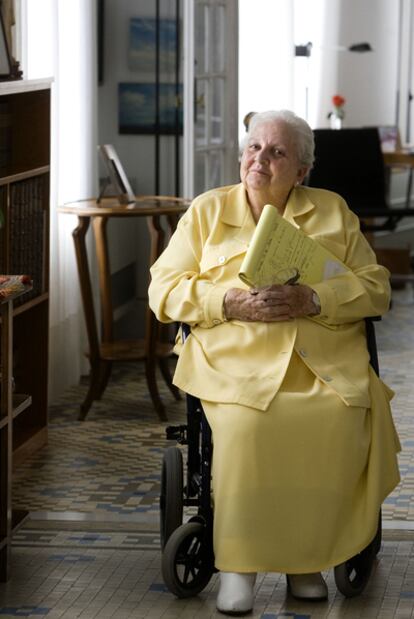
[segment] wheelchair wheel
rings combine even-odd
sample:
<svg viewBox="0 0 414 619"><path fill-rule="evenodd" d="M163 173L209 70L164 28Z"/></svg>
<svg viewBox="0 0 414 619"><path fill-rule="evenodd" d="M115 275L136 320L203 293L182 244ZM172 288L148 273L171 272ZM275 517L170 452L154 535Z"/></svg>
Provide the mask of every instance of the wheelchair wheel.
<svg viewBox="0 0 414 619"><path fill-rule="evenodd" d="M375 556L375 537L374 540L360 553L334 568L334 572L335 582L338 589L345 597L354 597L360 594L366 586L370 576Z"/></svg>
<svg viewBox="0 0 414 619"><path fill-rule="evenodd" d="M339 565L334 568L334 575L337 588L345 597L353 597L359 595L366 586L372 571L373 562L381 547L382 535L382 514L380 509L376 535L370 543L364 550L347 561Z"/></svg>
<svg viewBox="0 0 414 619"><path fill-rule="evenodd" d="M162 471L160 501L160 532L161 548L164 548L171 534L182 524L183 516L183 464L182 453L178 447L169 447L166 451L163 458Z"/></svg>
<svg viewBox="0 0 414 619"><path fill-rule="evenodd" d="M382 540L382 512L380 511L379 515L377 532L375 537L372 543L374 548L375 555L377 555L381 548Z"/></svg>
<svg viewBox="0 0 414 619"><path fill-rule="evenodd" d="M210 580L214 570L214 563L211 537L208 533L206 526L199 522L189 522L182 525L172 533L166 544L162 557L162 573L164 581L170 591L179 598L187 598L196 595L204 589Z"/></svg>

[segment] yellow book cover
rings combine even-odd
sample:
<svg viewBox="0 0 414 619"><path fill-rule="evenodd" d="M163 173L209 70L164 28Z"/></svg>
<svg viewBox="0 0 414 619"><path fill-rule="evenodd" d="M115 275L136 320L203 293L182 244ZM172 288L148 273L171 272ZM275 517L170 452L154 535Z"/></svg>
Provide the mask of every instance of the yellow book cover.
<svg viewBox="0 0 414 619"><path fill-rule="evenodd" d="M320 282L347 271L347 267L332 253L281 216L273 205L267 204L264 208L258 222L247 252L239 272L239 278L248 285L254 287L259 287L268 285L292 283L312 284Z"/></svg>

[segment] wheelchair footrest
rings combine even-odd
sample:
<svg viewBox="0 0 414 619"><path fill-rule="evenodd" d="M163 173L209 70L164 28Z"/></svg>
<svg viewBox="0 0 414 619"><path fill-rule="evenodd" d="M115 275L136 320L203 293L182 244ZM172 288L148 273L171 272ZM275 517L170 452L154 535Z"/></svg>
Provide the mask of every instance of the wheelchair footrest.
<svg viewBox="0 0 414 619"><path fill-rule="evenodd" d="M189 443L188 442L187 425L181 425L177 426L168 426L166 429L166 438L169 440L174 440L181 444L185 445Z"/></svg>

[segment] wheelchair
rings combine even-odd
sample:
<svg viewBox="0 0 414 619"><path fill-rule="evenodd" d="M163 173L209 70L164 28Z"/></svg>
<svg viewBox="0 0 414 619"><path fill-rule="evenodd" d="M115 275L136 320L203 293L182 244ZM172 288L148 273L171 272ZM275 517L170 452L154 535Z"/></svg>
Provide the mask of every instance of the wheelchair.
<svg viewBox="0 0 414 619"><path fill-rule="evenodd" d="M166 427L166 438L187 446L187 459L185 472L183 464L183 451L177 446L171 446L165 451L162 466L160 501L160 535L162 555L162 573L164 581L170 592L179 598L186 598L197 595L206 587L216 569L214 565L213 542L213 510L211 504L211 472L212 450L211 430L209 426L199 399L187 394L187 424ZM361 594L368 582L376 556L380 550L382 535L380 511L377 531L374 538L366 548L340 565L334 567L334 577L337 588L346 597L353 597ZM366 318L367 345L370 357L370 362L375 372L379 374L378 358L373 321L379 318ZM196 513L183 523L183 506L194 508ZM185 323L181 327L184 339L190 334L190 328Z"/></svg>

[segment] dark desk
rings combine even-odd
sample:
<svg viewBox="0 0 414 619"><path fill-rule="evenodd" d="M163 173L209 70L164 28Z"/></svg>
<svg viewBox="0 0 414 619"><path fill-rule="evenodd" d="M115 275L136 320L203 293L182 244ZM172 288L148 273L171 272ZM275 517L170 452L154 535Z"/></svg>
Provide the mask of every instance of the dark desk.
<svg viewBox="0 0 414 619"><path fill-rule="evenodd" d="M402 166L414 168L414 151L410 150L405 150L401 149L401 150L390 152L384 152L383 155L385 164L392 167L393 166L404 165Z"/></svg>
<svg viewBox="0 0 414 619"><path fill-rule="evenodd" d="M159 366L163 377L174 396L179 399L179 390L173 385L168 366L168 359L171 355L172 345L168 342L161 341L160 326L151 311L147 308L145 335L144 340L113 340L113 314L107 229L108 220L114 218L143 217L147 219L151 241L150 264L154 262L163 250L166 240L166 236L174 231L180 214L188 208L189 201L179 198L159 196L141 196L132 204L122 205L114 198L104 198L98 206L95 199L66 204L57 210L61 213L75 214L78 218L78 225L73 232L79 278L89 345L88 355L91 367L89 388L85 399L81 406L79 419L84 420L94 400L101 398L108 382L113 361L144 361L148 387L155 410L162 421L167 419L164 406L160 397L156 380L156 367ZM92 293L88 256L85 239L92 218L98 266L102 317L102 335L99 339Z"/></svg>
<svg viewBox="0 0 414 619"><path fill-rule="evenodd" d="M410 150L401 149L391 152L384 152L383 154L384 162L389 169L404 169L409 171L406 191L405 208L409 209L411 202L412 180L414 165L414 152L411 148Z"/></svg>

